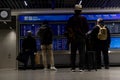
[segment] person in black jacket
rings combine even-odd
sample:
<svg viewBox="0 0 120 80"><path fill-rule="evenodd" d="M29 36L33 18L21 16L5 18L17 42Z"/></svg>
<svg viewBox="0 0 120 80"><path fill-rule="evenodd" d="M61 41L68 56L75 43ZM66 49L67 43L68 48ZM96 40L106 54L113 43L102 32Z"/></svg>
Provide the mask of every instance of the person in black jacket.
<svg viewBox="0 0 120 80"><path fill-rule="evenodd" d="M28 61L30 56L32 68L34 71L35 67L35 59L34 52L37 52L36 45L36 41L32 36L32 32L31 31L27 31L27 37L24 38L22 44L22 48L26 58L24 65L24 69L28 68L27 67Z"/></svg>
<svg viewBox="0 0 120 80"><path fill-rule="evenodd" d="M76 66L75 62L76 60L76 53L78 49L79 53L79 69L80 73L84 68L85 64L85 35L88 31L89 29L88 25L87 20L85 17L80 15L81 14L82 6L83 5L76 4L75 7L75 11L74 9L75 14L71 17L69 19L67 23L66 30L66 31L68 34L68 41L70 42L71 46L71 69L74 73Z"/></svg>
<svg viewBox="0 0 120 80"><path fill-rule="evenodd" d="M54 59L52 47L53 34L51 29L48 25L48 21L44 21L37 34L38 34L39 38L40 38L41 46L43 60L44 70L47 70L48 65L47 67L47 61L46 56L47 58L47 51L50 58L49 62L50 60L50 69L53 70L57 70L54 65Z"/></svg>
<svg viewBox="0 0 120 80"><path fill-rule="evenodd" d="M101 67L101 51L103 55L103 58L105 69L109 69L109 62L108 49L109 49L111 40L110 39L110 34L109 30L104 24L104 22L102 18L100 18L97 20L97 24L94 28L91 33L91 35L94 41L94 44L96 52L96 60L98 69L101 69L102 65ZM100 28L101 27L105 27L107 31L107 36L105 40L100 40L98 36L98 35Z"/></svg>

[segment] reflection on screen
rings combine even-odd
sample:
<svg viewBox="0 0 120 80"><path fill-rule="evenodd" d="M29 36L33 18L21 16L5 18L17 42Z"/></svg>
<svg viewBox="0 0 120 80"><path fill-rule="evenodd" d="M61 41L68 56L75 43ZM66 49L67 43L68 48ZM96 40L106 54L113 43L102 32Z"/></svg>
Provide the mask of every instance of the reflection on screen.
<svg viewBox="0 0 120 80"><path fill-rule="evenodd" d="M89 23L89 30L92 30L95 25L95 23Z"/></svg>
<svg viewBox="0 0 120 80"><path fill-rule="evenodd" d="M109 29L110 33L115 34L113 33L117 34L115 33L119 34L120 32L120 23L116 23L118 22L114 23L116 22L111 22L109 23L105 23L105 24Z"/></svg>
<svg viewBox="0 0 120 80"><path fill-rule="evenodd" d="M110 48L113 49L120 49L120 37L111 37L111 41Z"/></svg>
<svg viewBox="0 0 120 80"><path fill-rule="evenodd" d="M20 36L27 36L27 31L32 31L32 36L36 36L37 34L37 32L40 26L39 24L21 24L20 27Z"/></svg>
<svg viewBox="0 0 120 80"><path fill-rule="evenodd" d="M65 25L63 24L50 24L50 26L52 30L54 35L56 36L63 35L65 31Z"/></svg>
<svg viewBox="0 0 120 80"><path fill-rule="evenodd" d="M67 39L65 38L61 38L57 39L53 39L53 50L68 50ZM36 39L36 46L37 50L39 50L40 52L41 48L40 45L41 47L40 40L38 39ZM20 39L20 49L22 49L22 43L23 39Z"/></svg>
<svg viewBox="0 0 120 80"><path fill-rule="evenodd" d="M40 24L21 24L20 27L20 36L27 36L27 31L30 31L28 30L32 31L33 35L32 33L33 36L37 36L37 33L40 27ZM65 24L50 24L50 26L53 32L54 36L59 36L64 34L65 30Z"/></svg>

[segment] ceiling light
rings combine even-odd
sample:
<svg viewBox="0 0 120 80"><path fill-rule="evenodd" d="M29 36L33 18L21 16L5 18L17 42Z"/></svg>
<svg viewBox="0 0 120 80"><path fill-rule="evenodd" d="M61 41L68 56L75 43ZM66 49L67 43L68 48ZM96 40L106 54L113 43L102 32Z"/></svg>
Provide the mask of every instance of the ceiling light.
<svg viewBox="0 0 120 80"><path fill-rule="evenodd" d="M35 26L33 23L32 26Z"/></svg>
<svg viewBox="0 0 120 80"><path fill-rule="evenodd" d="M13 28L10 26L9 28L12 30Z"/></svg>
<svg viewBox="0 0 120 80"><path fill-rule="evenodd" d="M79 3L80 6L82 4L82 0L80 0Z"/></svg>
<svg viewBox="0 0 120 80"><path fill-rule="evenodd" d="M2 23L7 24L7 22L5 21Z"/></svg>
<svg viewBox="0 0 120 80"><path fill-rule="evenodd" d="M28 6L27 2L25 0L24 2L25 6Z"/></svg>

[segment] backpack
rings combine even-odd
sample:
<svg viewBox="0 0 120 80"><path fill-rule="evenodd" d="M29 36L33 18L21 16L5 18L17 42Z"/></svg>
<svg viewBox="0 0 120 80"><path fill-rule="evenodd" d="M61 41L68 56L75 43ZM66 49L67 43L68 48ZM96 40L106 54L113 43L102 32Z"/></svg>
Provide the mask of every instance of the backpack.
<svg viewBox="0 0 120 80"><path fill-rule="evenodd" d="M97 36L99 40L106 40L107 38L107 28L105 26L101 27L102 26L98 25L99 29L98 35Z"/></svg>

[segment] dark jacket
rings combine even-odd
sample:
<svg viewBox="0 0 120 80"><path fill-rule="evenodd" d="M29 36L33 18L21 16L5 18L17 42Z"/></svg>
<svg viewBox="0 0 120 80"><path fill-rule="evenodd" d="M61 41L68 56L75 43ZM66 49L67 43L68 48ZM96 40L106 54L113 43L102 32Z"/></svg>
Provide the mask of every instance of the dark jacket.
<svg viewBox="0 0 120 80"><path fill-rule="evenodd" d="M51 28L47 25L42 25L39 30L37 34L40 38L40 41L42 45L45 45L52 44L52 39L53 41L52 37L53 39L53 34Z"/></svg>
<svg viewBox="0 0 120 80"><path fill-rule="evenodd" d="M31 36L27 36L27 37L23 39L22 46L23 51L28 50L36 52L37 51L36 46L36 40Z"/></svg>
<svg viewBox="0 0 120 80"><path fill-rule="evenodd" d="M87 20L84 16L79 16L73 15L75 16L70 17L67 24L66 30L68 34L73 34L73 37L82 36L84 38L86 33L87 33L89 29L88 25Z"/></svg>

